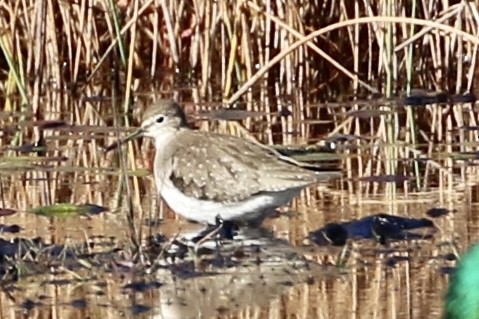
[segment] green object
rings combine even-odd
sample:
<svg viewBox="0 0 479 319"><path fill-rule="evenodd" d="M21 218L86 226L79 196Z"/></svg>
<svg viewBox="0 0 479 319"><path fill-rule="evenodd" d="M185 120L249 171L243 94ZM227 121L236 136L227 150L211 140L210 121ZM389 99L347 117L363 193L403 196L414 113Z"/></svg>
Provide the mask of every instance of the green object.
<svg viewBox="0 0 479 319"><path fill-rule="evenodd" d="M29 212L34 214L39 215L50 217L68 217L80 215L95 215L107 210L106 208L97 205L91 204L86 204L80 205L68 203L59 203L51 205L34 208L29 210Z"/></svg>
<svg viewBox="0 0 479 319"><path fill-rule="evenodd" d="M462 257L458 264L457 268L452 276L445 299L444 319L479 319L479 244L476 244Z"/></svg>

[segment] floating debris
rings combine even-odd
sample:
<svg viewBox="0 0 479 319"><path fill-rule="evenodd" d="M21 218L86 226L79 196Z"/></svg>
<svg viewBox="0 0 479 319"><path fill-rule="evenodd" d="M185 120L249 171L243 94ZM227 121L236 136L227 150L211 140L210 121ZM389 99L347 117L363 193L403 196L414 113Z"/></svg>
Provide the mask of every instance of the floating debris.
<svg viewBox="0 0 479 319"><path fill-rule="evenodd" d="M367 176L366 176L358 178L358 180L364 182L385 183L403 183L410 180L411 179L407 176L401 175L391 175L383 174L385 175Z"/></svg>
<svg viewBox="0 0 479 319"><path fill-rule="evenodd" d="M342 223L331 223L315 231L309 233L309 238L318 245L326 245L331 244L337 246L345 245L348 239L373 239L377 240L384 245L390 240L404 240L425 239L430 238L436 230L432 221L425 218L413 218L403 217L386 214L379 214L365 217L358 220ZM410 231L418 229L430 229L423 233L415 233Z"/></svg>
<svg viewBox="0 0 479 319"><path fill-rule="evenodd" d="M426 213L426 215L432 218L437 218L448 214L452 212L453 213L457 211L444 208L430 208Z"/></svg>
<svg viewBox="0 0 479 319"><path fill-rule="evenodd" d="M80 215L96 215L108 210L107 208L100 206L92 204L84 204L80 205L68 203L59 203L55 204L31 209L27 212L38 215L50 217L70 217Z"/></svg>
<svg viewBox="0 0 479 319"><path fill-rule="evenodd" d="M43 120L41 121L36 121L32 122L33 126L38 126L40 129L45 130L52 130L60 128L68 127L72 126L71 125L61 120Z"/></svg>
<svg viewBox="0 0 479 319"><path fill-rule="evenodd" d="M198 114L206 119L217 119L231 121L237 121L246 119L251 118L264 116L269 114L266 112L252 111L240 109L230 108L231 109L223 108L218 109L210 111L203 111Z"/></svg>
<svg viewBox="0 0 479 319"><path fill-rule="evenodd" d="M73 307L79 309L85 309L87 307L88 303L85 299L76 299L68 303Z"/></svg>
<svg viewBox="0 0 479 319"><path fill-rule="evenodd" d="M32 153L37 153L40 157L46 156L47 148L47 146L44 138L40 137L37 141L31 144L26 144L16 147L8 147L5 149L10 150L17 151L21 153L27 154Z"/></svg>
<svg viewBox="0 0 479 319"><path fill-rule="evenodd" d="M19 232L24 229L18 225L14 224L12 225L8 225L0 224L0 233L19 233Z"/></svg>
<svg viewBox="0 0 479 319"><path fill-rule="evenodd" d="M10 216L15 214L16 212L17 214L17 211L12 209L4 208L0 208L0 217Z"/></svg>
<svg viewBox="0 0 479 319"><path fill-rule="evenodd" d="M149 311L153 308L151 307L146 305L138 304L134 304L136 305L132 305L130 309L132 313L132 314L136 315L144 313Z"/></svg>
<svg viewBox="0 0 479 319"><path fill-rule="evenodd" d="M395 113L397 112L383 110L373 109L364 109L360 110L357 110L351 111L347 113L348 116L362 119L366 119L383 116L396 114Z"/></svg>
<svg viewBox="0 0 479 319"><path fill-rule="evenodd" d="M152 289L156 289L160 288L163 284L161 282L157 281L146 282L144 281L141 281L137 282L133 282L122 287L125 290L139 292L145 292Z"/></svg>

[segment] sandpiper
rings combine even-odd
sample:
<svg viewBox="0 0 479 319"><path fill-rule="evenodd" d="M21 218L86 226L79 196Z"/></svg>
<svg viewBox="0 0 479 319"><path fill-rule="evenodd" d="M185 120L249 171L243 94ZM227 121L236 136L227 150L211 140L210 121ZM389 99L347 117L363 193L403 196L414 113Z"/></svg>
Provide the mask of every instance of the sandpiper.
<svg viewBox="0 0 479 319"><path fill-rule="evenodd" d="M277 208L290 202L305 187L340 176L340 172L334 171L317 172L298 166L297 162L264 145L233 136L193 130L189 126L182 108L173 100L159 100L145 111L140 129L119 141L123 143L140 136L153 138L156 150L153 170L157 190L163 199L174 212L189 220L205 224L213 225L217 224L218 219L249 224L257 224Z"/></svg>

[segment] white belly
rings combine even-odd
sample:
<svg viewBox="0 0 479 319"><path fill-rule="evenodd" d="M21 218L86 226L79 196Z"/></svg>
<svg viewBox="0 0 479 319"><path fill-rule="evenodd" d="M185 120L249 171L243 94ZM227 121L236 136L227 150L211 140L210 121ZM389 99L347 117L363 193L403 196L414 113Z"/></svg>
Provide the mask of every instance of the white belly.
<svg viewBox="0 0 479 319"><path fill-rule="evenodd" d="M160 193L163 199L174 212L189 220L207 224L214 225L217 215L224 220L235 221L246 221L258 219L268 214L271 210L287 203L300 193L300 188L291 189L286 191L278 192L261 193L250 198L239 202L225 203L210 201L200 200L188 197L172 186L171 182L167 182L163 186Z"/></svg>

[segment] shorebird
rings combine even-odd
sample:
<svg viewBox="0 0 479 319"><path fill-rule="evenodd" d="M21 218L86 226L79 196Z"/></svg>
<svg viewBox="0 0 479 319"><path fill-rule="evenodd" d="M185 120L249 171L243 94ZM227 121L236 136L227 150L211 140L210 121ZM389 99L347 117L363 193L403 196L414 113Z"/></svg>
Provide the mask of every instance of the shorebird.
<svg viewBox="0 0 479 319"><path fill-rule="evenodd" d="M174 100L159 100L144 111L141 127L136 132L118 141L123 143L140 136L148 137L154 139L156 151L153 170L157 191L172 210L188 220L210 225L216 225L219 220L255 224L261 221L277 208L290 202L305 187L339 177L340 173L336 171L317 172L300 167L297 162L264 145L238 137L194 130L188 125L184 111Z"/></svg>

